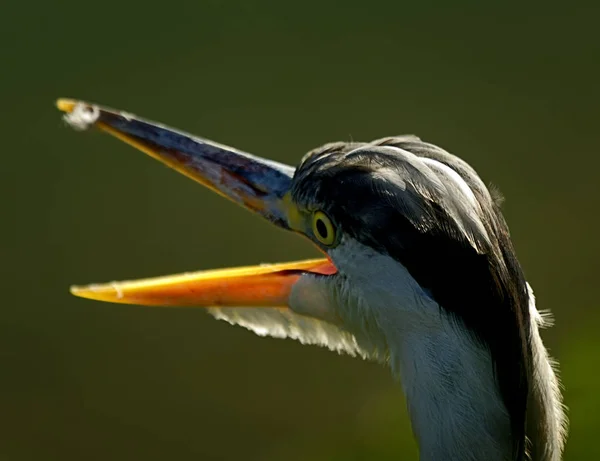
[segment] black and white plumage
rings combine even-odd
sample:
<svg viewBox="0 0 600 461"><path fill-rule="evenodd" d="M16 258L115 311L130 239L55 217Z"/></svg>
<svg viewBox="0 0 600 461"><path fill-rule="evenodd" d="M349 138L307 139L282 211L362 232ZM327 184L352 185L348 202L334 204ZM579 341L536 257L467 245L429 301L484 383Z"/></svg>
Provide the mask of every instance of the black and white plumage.
<svg viewBox="0 0 600 461"><path fill-rule="evenodd" d="M238 186L212 181L208 186L236 199L254 194L269 206L243 201L244 206L259 211L274 223L309 237L327 254L336 272L295 271L286 309L267 307L232 308L220 298L219 306L208 309L215 317L249 328L258 334L290 338L386 363L402 382L422 460L560 461L566 436L566 420L557 377L538 331L546 322L536 309L534 297L516 256L500 206L500 197L491 193L473 169L463 160L414 136L398 136L367 143L331 143L308 153L288 180L285 167L277 167L277 186L255 178L258 172L267 178L262 159L239 157L233 174L236 179L244 174L238 163L250 161L249 174ZM99 126L169 164L183 165L205 185L221 161L208 158L206 145L211 142L172 131L167 128L101 110ZM118 302L143 303L147 282L78 290L77 295L115 301L112 291L119 293ZM336 232L335 242L322 243L306 223L315 212L326 214ZM153 290L166 285L152 281ZM269 198L269 191L277 189L276 198ZM240 194L240 187L252 189Z"/></svg>
<svg viewBox="0 0 600 461"><path fill-rule="evenodd" d="M536 335L540 320L510 238L508 228L500 210L500 198L492 196L477 174L468 164L438 147L412 136L389 137L370 143L334 143L315 150L307 156L295 175L292 191L297 201L325 209L344 232L364 245L392 258L403 266L423 290L459 328L465 328L478 345L488 350L501 397L510 421L512 459L524 459L527 437L532 441L528 449L534 459L557 459L562 450L564 418L558 386L551 368L539 369L539 357L546 354ZM549 387L536 386L536 374L545 377Z"/></svg>

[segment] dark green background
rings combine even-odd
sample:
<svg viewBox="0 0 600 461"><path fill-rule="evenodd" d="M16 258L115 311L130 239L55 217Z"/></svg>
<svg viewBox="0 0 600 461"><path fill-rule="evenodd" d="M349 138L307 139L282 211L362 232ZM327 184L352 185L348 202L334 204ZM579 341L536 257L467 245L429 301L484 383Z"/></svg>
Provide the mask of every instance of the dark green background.
<svg viewBox="0 0 600 461"><path fill-rule="evenodd" d="M505 211L517 250L541 309L552 308L558 325L543 335L553 354L560 359L572 424L566 459L599 460L600 399L599 384L600 320L597 299L599 265L598 212L599 205L600 7L567 3L447 2L230 2L20 1L4 2L0 15L1 189L0 460L310 460L417 459L399 386L378 366L289 341L265 339L214 320L200 310L167 310L102 304L70 297L68 285L313 256L316 252L304 241L274 228L129 147L98 133L77 134L64 126L52 103L59 96L77 97L119 108L270 158L294 164L310 148L332 140L361 140L412 132L463 157L506 195Z"/></svg>

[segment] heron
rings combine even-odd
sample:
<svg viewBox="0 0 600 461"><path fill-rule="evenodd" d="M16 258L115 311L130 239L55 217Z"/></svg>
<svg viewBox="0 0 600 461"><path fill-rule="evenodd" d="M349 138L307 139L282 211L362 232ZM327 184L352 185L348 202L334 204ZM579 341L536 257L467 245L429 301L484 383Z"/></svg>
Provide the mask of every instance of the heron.
<svg viewBox="0 0 600 461"><path fill-rule="evenodd" d="M246 328L262 336L293 339L381 363L393 373L404 394L421 461L560 461L567 436L567 419L556 365L541 339L540 330L550 324L549 316L536 308L534 294L518 261L501 208L501 195L485 183L467 162L439 147L411 135L387 137L370 142L333 142L306 153L296 168L253 155L116 110L78 100L60 99L57 104L69 126L82 130L96 126L279 227L308 238L325 257L288 263L212 270L146 279L71 287L73 295L101 301L141 305L205 307L214 317Z"/></svg>

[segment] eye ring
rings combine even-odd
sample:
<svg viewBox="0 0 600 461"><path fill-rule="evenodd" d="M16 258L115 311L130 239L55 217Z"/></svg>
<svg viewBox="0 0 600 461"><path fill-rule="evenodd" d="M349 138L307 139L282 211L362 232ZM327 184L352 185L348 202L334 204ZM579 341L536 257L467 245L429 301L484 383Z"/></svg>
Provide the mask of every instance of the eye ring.
<svg viewBox="0 0 600 461"><path fill-rule="evenodd" d="M312 221L312 230L314 235L319 242L327 246L331 246L335 242L336 238L336 231L334 226L331 220L324 212L320 211L313 212Z"/></svg>

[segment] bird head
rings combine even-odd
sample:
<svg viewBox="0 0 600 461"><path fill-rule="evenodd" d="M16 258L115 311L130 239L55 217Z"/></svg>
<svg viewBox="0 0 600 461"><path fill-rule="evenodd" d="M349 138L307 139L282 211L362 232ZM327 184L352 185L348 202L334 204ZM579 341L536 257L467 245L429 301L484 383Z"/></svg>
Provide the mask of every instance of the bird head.
<svg viewBox="0 0 600 461"><path fill-rule="evenodd" d="M423 252L427 243L420 236L429 234L474 246L486 244L485 232L474 210L461 211L460 201L478 206L472 190L465 186L455 171L434 158L420 157L410 149L428 147L436 155L447 155L440 149L422 142L413 135L380 140L373 143L331 143L305 154L298 168L261 158L124 113L87 103L63 99L58 101L58 107L65 112L65 120L77 130L94 126L133 146L219 194L262 216L273 224L309 239L327 257L320 259L240 268L212 270L130 281L71 287L72 294L100 301L143 305L188 306L218 308L235 307L288 309L297 314L325 321L346 329L359 338L366 324L376 324L380 322L370 311L369 294L364 292L367 286L380 292L376 299L393 304L399 303L385 298L386 290L395 296L388 266L398 262L405 264L412 258L422 261L416 264L421 268L433 263ZM416 286L427 296L431 287L426 284ZM479 183L475 190L488 192ZM459 167L469 170L468 164L460 163ZM451 176L450 188L444 176ZM378 352L386 354L385 345Z"/></svg>

